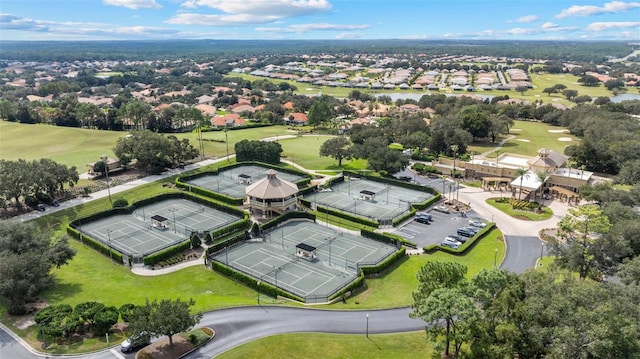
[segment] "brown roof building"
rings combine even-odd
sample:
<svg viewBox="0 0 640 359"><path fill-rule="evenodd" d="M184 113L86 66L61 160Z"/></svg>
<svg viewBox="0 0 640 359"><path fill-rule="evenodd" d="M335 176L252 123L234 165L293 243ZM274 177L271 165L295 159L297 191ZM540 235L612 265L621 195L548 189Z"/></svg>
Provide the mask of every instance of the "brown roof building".
<svg viewBox="0 0 640 359"><path fill-rule="evenodd" d="M250 213L254 213L262 214L263 218L271 216L275 213L280 214L291 210L295 210L297 206L297 195L298 189L297 185L277 177L277 171L271 169L266 172L266 177L246 187L245 191L246 195L245 204L248 206Z"/></svg>

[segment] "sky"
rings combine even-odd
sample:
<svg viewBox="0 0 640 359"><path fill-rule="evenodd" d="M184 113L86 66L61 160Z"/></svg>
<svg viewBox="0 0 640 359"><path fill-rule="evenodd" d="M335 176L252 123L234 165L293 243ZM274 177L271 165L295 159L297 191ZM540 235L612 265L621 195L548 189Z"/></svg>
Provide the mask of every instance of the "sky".
<svg viewBox="0 0 640 359"><path fill-rule="evenodd" d="M640 42L640 2L630 1L548 0L0 0L0 40L118 40L179 39L419 39L431 40L452 39L500 40L619 40Z"/></svg>

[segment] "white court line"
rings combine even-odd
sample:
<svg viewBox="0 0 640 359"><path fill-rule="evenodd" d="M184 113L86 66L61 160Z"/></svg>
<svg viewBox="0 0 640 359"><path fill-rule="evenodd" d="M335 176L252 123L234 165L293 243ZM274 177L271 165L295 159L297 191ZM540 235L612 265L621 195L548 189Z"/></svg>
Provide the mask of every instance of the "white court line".
<svg viewBox="0 0 640 359"><path fill-rule="evenodd" d="M115 348L111 348L109 351L115 356L120 359L127 359L117 351L116 350Z"/></svg>

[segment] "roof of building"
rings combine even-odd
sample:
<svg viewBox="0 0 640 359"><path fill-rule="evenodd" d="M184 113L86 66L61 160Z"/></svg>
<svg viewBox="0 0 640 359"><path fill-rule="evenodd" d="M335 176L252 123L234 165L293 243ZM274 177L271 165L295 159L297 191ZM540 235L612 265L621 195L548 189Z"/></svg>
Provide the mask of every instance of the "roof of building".
<svg viewBox="0 0 640 359"><path fill-rule="evenodd" d="M299 248L308 252L312 252L316 250L316 247L303 243L298 243L300 244L296 245L296 248Z"/></svg>
<svg viewBox="0 0 640 359"><path fill-rule="evenodd" d="M159 222L164 222L168 220L168 219L162 216L159 215L155 215L151 217L151 219L156 221Z"/></svg>
<svg viewBox="0 0 640 359"><path fill-rule="evenodd" d="M266 172L266 177L250 185L245 188L245 193L250 196L262 199L275 199L286 198L296 194L298 191L297 185L277 177L277 171L270 169Z"/></svg>

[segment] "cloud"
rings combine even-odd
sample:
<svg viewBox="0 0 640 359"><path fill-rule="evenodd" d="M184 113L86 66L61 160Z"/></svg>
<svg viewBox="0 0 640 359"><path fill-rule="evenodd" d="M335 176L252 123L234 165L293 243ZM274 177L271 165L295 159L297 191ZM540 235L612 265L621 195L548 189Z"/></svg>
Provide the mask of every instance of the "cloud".
<svg viewBox="0 0 640 359"><path fill-rule="evenodd" d="M262 16L277 16L280 18L285 18L322 13L326 12L332 9L332 5L326 0L224 0L188 0L180 5L187 8L206 7L218 10L224 13L231 14L238 14Z"/></svg>
<svg viewBox="0 0 640 359"><path fill-rule="evenodd" d="M222 15L212 15L188 13L184 13L180 14L177 14L165 22L170 24L193 25L218 26L230 26L245 25L267 23L274 22L280 18L276 16L258 16L246 14Z"/></svg>
<svg viewBox="0 0 640 359"><path fill-rule="evenodd" d="M135 10L144 8L159 9L163 7L155 1L157 0L103 0L103 3L107 5L118 6L124 7Z"/></svg>
<svg viewBox="0 0 640 359"><path fill-rule="evenodd" d="M558 14L554 17L560 19L565 18L573 16L582 16L582 17L602 14L605 13L617 13L626 11L631 9L640 7L640 2L633 2L611 1L613 2L606 3L601 7L590 5L578 6L580 5L574 5L568 8L563 10Z"/></svg>
<svg viewBox="0 0 640 359"><path fill-rule="evenodd" d="M632 27L640 28L640 22L595 22L588 25L587 30L590 31L597 32L609 30L614 29Z"/></svg>
<svg viewBox="0 0 640 359"><path fill-rule="evenodd" d="M40 32L44 31L48 31L49 29L46 22L34 20L29 18L19 17L15 15L6 13L0 13L0 27L4 30L11 30L34 31Z"/></svg>
<svg viewBox="0 0 640 359"><path fill-rule="evenodd" d="M284 27L262 27L256 28L256 31L263 32L288 33L304 33L312 31L346 31L367 29L371 26L365 24L357 25L343 25L339 24L317 23L311 24L299 24L291 25Z"/></svg>
<svg viewBox="0 0 640 359"><path fill-rule="evenodd" d="M514 22L523 23L529 23L538 20L538 16L534 15L525 15L527 16L522 16L514 20L509 20L506 22L510 23Z"/></svg>

